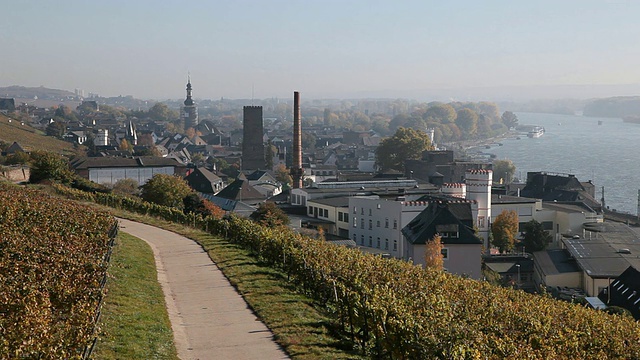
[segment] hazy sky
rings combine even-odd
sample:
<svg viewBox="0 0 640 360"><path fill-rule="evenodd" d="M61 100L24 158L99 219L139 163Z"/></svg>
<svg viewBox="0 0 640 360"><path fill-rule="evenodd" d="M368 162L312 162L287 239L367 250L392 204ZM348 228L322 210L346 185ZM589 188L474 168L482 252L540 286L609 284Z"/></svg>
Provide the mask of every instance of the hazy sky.
<svg viewBox="0 0 640 360"><path fill-rule="evenodd" d="M465 89L502 87L507 92L538 85L611 85L640 83L640 1L599 0L412 1L338 0L297 1L113 0L18 1L0 0L4 3L0 32L0 85L42 86L72 90L76 88L106 96L128 95L153 99L184 98L186 78L190 71L195 98L251 98L253 86L255 98L290 97L293 90L300 90L305 97L413 97L446 89L454 96L464 96Z"/></svg>

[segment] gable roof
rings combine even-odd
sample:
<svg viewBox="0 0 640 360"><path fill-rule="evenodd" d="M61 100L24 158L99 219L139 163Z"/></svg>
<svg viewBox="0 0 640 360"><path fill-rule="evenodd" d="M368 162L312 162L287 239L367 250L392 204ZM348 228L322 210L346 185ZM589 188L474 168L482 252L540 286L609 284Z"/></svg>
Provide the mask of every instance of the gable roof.
<svg viewBox="0 0 640 360"><path fill-rule="evenodd" d="M598 295L599 299L609 306L617 306L622 307L630 311L636 320L640 319L640 272L630 265L610 286L609 286L601 291Z"/></svg>
<svg viewBox="0 0 640 360"><path fill-rule="evenodd" d="M434 201L402 229L402 233L411 244L425 244L433 238L437 233L450 232L458 232L458 238L446 237L441 238L443 244L481 244L484 242L473 232L473 216L471 210L471 204L468 202L462 202Z"/></svg>
<svg viewBox="0 0 640 360"><path fill-rule="evenodd" d="M236 200L249 203L253 203L260 202L265 200L265 196L263 195L245 180L237 179L219 192L216 196L227 199Z"/></svg>

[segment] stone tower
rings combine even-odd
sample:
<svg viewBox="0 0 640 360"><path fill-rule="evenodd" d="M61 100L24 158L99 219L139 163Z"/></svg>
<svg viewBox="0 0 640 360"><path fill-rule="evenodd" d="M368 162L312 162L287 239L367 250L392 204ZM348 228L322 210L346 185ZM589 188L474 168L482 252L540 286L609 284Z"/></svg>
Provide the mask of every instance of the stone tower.
<svg viewBox="0 0 640 360"><path fill-rule="evenodd" d="M181 120L184 125L185 130L195 127L198 123L198 114L196 105L192 98L192 87L189 75L188 82L186 88L186 93L187 95L182 108L181 115Z"/></svg>
<svg viewBox="0 0 640 360"><path fill-rule="evenodd" d="M490 244L488 242L491 223L491 198L492 176L492 170L474 169L466 170L465 178L466 178L467 199L477 202L477 214L476 227L478 228L479 236L484 239L485 248L488 252L490 248Z"/></svg>
<svg viewBox="0 0 640 360"><path fill-rule="evenodd" d="M265 154L265 148L263 138L263 115L262 106L245 106L243 109L243 130L242 153L242 170L250 170L265 169L266 167Z"/></svg>

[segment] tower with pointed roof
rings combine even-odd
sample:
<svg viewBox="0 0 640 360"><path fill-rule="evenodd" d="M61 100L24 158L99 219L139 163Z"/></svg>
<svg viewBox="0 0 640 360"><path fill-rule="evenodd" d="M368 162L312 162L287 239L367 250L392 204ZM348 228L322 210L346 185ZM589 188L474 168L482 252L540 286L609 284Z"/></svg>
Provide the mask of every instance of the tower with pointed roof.
<svg viewBox="0 0 640 360"><path fill-rule="evenodd" d="M183 122L185 130L191 128L195 127L198 123L198 117L197 108L195 103L192 98L192 86L190 80L190 76L188 76L188 82L186 86L186 91L187 95L182 108L181 115L181 119Z"/></svg>

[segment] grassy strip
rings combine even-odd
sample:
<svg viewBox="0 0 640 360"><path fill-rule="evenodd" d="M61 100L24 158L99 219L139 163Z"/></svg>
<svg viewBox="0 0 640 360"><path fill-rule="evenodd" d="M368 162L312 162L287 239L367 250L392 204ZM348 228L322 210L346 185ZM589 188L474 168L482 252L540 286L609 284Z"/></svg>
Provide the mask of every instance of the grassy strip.
<svg viewBox="0 0 640 360"><path fill-rule="evenodd" d="M282 273L260 263L245 250L221 238L191 228L157 219L116 210L112 210L116 216L142 222L172 231L192 239L202 245L212 259L236 288L262 321L274 332L277 341L293 359L363 359L353 351L349 342L340 340L335 331L334 322L319 310L308 297L296 292L292 285Z"/></svg>
<svg viewBox="0 0 640 360"><path fill-rule="evenodd" d="M173 335L164 300L164 295L158 281L152 249L142 240L121 232L117 237L109 271L110 278L107 283L107 294L102 310L99 339L94 350L92 358L99 359L178 359L176 349L173 342Z"/></svg>

